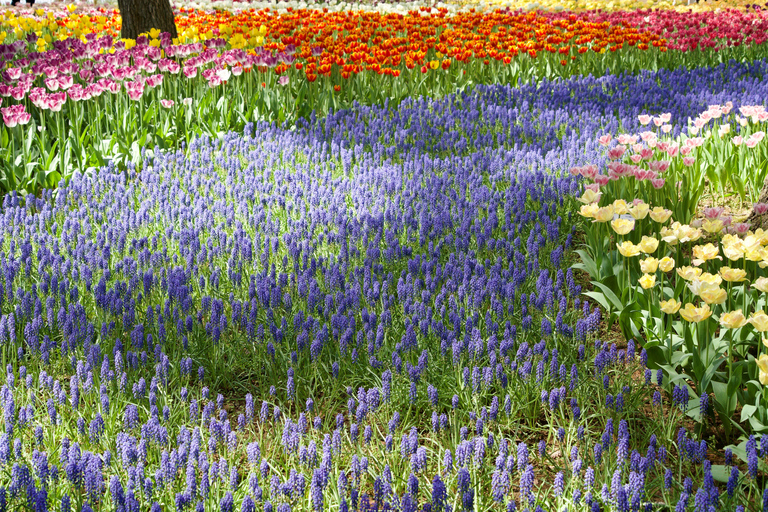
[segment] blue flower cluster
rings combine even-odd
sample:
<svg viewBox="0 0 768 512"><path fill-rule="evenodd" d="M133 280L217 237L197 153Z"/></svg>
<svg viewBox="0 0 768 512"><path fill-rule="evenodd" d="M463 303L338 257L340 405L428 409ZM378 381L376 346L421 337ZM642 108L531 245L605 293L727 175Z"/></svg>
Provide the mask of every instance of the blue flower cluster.
<svg viewBox="0 0 768 512"><path fill-rule="evenodd" d="M645 447L631 431L628 407L656 392L650 378L634 387L620 376L646 367L645 353L594 339L601 311L581 299L577 276L566 266L575 231L570 199L580 184L564 170L603 159L596 135L632 125L640 112L669 110L680 123L711 102L758 103L766 99L766 61L707 69L550 82L518 88L484 86L440 100L412 99L397 106L361 107L302 122L292 130L264 124L247 126L246 134L196 140L185 152L157 153L129 177L108 167L90 176L79 176L40 198L6 195L0 217L0 338L6 375L0 391L3 431L0 437L0 510L175 510L179 511L402 510L546 509L641 510L653 494L647 482L664 478L668 498L703 511L742 499L742 482L755 480L766 444L751 440L747 477L733 465L724 495L714 482L707 446L681 433L674 448L652 439ZM692 479L675 482L670 453L703 482L694 493Z"/></svg>

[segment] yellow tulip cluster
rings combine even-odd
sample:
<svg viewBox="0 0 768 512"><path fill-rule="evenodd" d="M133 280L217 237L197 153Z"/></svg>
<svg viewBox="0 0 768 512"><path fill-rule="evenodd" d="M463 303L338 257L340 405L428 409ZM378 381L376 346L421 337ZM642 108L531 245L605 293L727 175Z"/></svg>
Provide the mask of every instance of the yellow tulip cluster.
<svg viewBox="0 0 768 512"><path fill-rule="evenodd" d="M603 207L598 206L601 194L588 189L578 200L584 204L580 207L579 214L584 217L593 219L593 222L605 222L614 221L610 224L618 234L626 234L634 229L634 221L624 218L615 219L616 216L629 215L635 220L642 220L649 216L657 223L663 224L671 217L672 211L658 207L651 209L649 205L642 201L636 201L629 204L624 199L617 199L613 203Z"/></svg>
<svg viewBox="0 0 768 512"><path fill-rule="evenodd" d="M22 39L26 34L33 33L39 36L36 43L37 51L41 52L51 48L50 44L54 39L63 40L73 36L85 41L85 36L90 33L107 33L116 37L118 31L112 18L95 10L88 14L71 13L64 21L48 10L37 9L34 16L24 15L18 17L14 11L0 11L0 44L11 34L17 39Z"/></svg>

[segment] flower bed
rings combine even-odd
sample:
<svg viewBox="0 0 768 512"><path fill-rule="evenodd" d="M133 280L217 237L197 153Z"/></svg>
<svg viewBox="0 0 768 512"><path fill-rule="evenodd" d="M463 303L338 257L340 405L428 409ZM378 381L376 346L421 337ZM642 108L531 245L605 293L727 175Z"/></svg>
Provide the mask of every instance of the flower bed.
<svg viewBox="0 0 768 512"><path fill-rule="evenodd" d="M597 136L634 123L639 112L672 111L671 122L695 116L714 96L727 95L738 108L766 95L747 85L768 72L768 62L692 71L556 81L521 87L486 86L441 100L413 99L394 106L357 107L284 129L262 123L248 126L244 135L194 139L186 152L161 152L146 160L132 180L110 166L21 203L15 194L4 197L0 334L6 366L0 460L9 475L0 479L0 506L11 511L32 502L39 509L329 510L414 509L428 503L432 510L533 509L561 510L567 503L604 509L641 507L652 498L679 507L707 502L734 510L754 499L767 444L751 441L728 450L719 464L711 463L712 450L681 426L690 396L688 387L646 367L652 354L630 342L625 347L595 339L601 312L583 300L565 252L573 243L573 197L580 179L558 170L601 160L604 149ZM660 83L675 83L672 95L641 94ZM663 402L661 388L675 385L674 404Z"/></svg>

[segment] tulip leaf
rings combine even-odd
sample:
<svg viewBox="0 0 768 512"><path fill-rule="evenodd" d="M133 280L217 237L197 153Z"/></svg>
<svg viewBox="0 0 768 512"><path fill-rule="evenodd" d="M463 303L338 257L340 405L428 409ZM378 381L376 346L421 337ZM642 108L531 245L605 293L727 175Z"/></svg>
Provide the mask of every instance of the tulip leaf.
<svg viewBox="0 0 768 512"><path fill-rule="evenodd" d="M754 415L757 410L756 406L751 404L747 404L742 407L740 421L743 422L749 419Z"/></svg>
<svg viewBox="0 0 768 512"><path fill-rule="evenodd" d="M574 251L579 255L581 259L581 263L574 264L573 267L584 270L589 274L592 279L599 280L600 278L600 273L596 264L594 260L588 255L586 251L582 250Z"/></svg>
<svg viewBox="0 0 768 512"><path fill-rule="evenodd" d="M611 312L612 306L604 294L594 291L589 291L587 292L583 292L583 295L587 296L593 299L599 303L605 310Z"/></svg>
<svg viewBox="0 0 768 512"><path fill-rule="evenodd" d="M609 287L602 283L597 281L590 281L593 285L601 289L604 295L611 303L613 308L619 311L623 310L624 306L621 301L616 295Z"/></svg>
<svg viewBox="0 0 768 512"><path fill-rule="evenodd" d="M728 482L730 475L731 469L729 466L721 465L712 465L710 469L713 479L719 482L724 483Z"/></svg>

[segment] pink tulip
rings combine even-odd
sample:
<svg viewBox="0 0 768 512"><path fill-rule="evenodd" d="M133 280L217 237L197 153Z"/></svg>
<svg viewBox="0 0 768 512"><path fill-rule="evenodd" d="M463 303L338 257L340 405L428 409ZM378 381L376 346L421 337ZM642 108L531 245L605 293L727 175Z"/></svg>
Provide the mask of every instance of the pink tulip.
<svg viewBox="0 0 768 512"><path fill-rule="evenodd" d="M640 155L642 159L647 160L648 160L653 157L654 151L651 149L645 148L641 150L640 151Z"/></svg>
<svg viewBox="0 0 768 512"><path fill-rule="evenodd" d="M656 189L660 189L664 186L665 182L665 179L661 178L655 178L657 179L652 179L651 182L652 186Z"/></svg>
<svg viewBox="0 0 768 512"><path fill-rule="evenodd" d="M683 162L685 166L691 166L695 162L695 158L693 157L688 156L683 158Z"/></svg>
<svg viewBox="0 0 768 512"><path fill-rule="evenodd" d="M664 172L668 169L670 165L670 161L652 161L648 163L649 168L655 172Z"/></svg>
<svg viewBox="0 0 768 512"><path fill-rule="evenodd" d="M750 228L750 224L749 223L741 222L742 223L737 223L732 225L731 228L734 234L740 235L744 235L747 234Z"/></svg>
<svg viewBox="0 0 768 512"><path fill-rule="evenodd" d="M743 137L739 135L732 138L732 143L736 146L740 146L744 141Z"/></svg>
<svg viewBox="0 0 768 512"><path fill-rule="evenodd" d="M26 93L24 87L18 86L14 87L10 87L10 94L15 100L20 101L25 97Z"/></svg>
<svg viewBox="0 0 768 512"><path fill-rule="evenodd" d="M599 144L603 146L608 146L611 142L613 139L611 135L610 134L606 134L601 136L598 140Z"/></svg>
<svg viewBox="0 0 768 512"><path fill-rule="evenodd" d="M638 116L638 119L641 125L645 126L649 124L651 122L652 118L652 117L648 115L643 114Z"/></svg>
<svg viewBox="0 0 768 512"><path fill-rule="evenodd" d="M622 158L626 150L626 148L625 147L620 145L613 148L608 151L608 158L612 160L617 160Z"/></svg>
<svg viewBox="0 0 768 512"><path fill-rule="evenodd" d="M10 79L13 80L17 80L21 77L22 73L22 69L13 67L11 67L6 70Z"/></svg>
<svg viewBox="0 0 768 512"><path fill-rule="evenodd" d="M66 75L62 75L58 77L58 83L60 88L66 90L73 86L73 80L72 76Z"/></svg>
<svg viewBox="0 0 768 512"><path fill-rule="evenodd" d="M75 101L79 101L84 99L84 91L83 87L79 84L74 84L67 92L71 100Z"/></svg>
<svg viewBox="0 0 768 512"><path fill-rule="evenodd" d="M44 82L47 88L51 91L57 91L59 88L59 83L57 79L58 78L45 78Z"/></svg>
<svg viewBox="0 0 768 512"><path fill-rule="evenodd" d="M597 175L598 171L598 170L597 166L593 165L588 165L581 168L580 169L581 174L586 178L591 179L592 179Z"/></svg>
<svg viewBox="0 0 768 512"><path fill-rule="evenodd" d="M702 212L707 219L713 220L719 218L724 212L724 207L707 207L709 208L704 208Z"/></svg>
<svg viewBox="0 0 768 512"><path fill-rule="evenodd" d="M163 99L160 100L161 105L165 108L171 108L175 103L173 100Z"/></svg>
<svg viewBox="0 0 768 512"><path fill-rule="evenodd" d="M609 177L605 175L596 175L594 178L595 183L600 187L604 186L608 183L609 179Z"/></svg>

